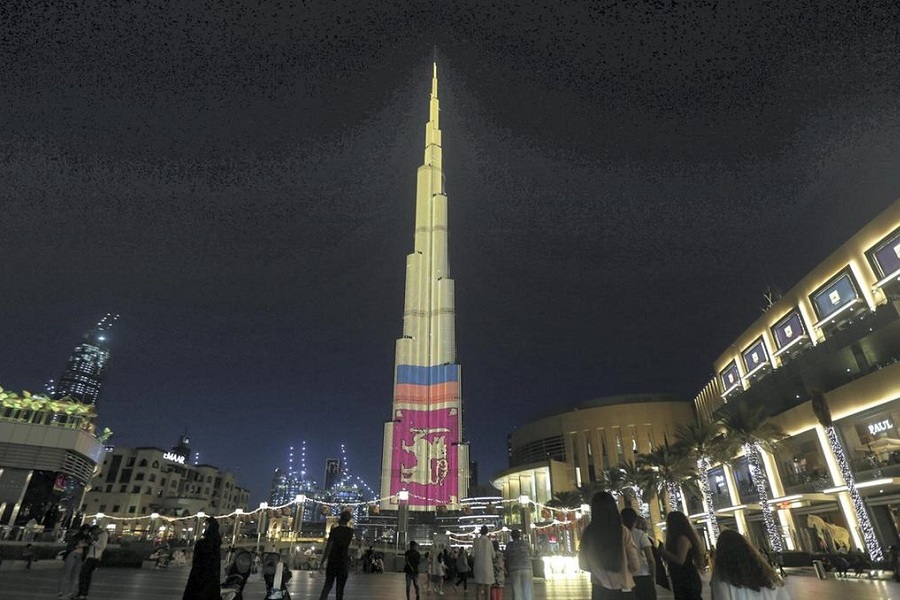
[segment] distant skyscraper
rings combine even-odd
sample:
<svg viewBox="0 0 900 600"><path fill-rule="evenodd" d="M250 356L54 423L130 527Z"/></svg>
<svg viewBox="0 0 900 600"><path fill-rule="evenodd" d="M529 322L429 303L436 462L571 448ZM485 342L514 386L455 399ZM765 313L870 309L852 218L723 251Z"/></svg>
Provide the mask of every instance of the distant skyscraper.
<svg viewBox="0 0 900 600"><path fill-rule="evenodd" d="M75 348L69 359L65 370L53 390L52 395L54 399L68 397L85 404L95 404L99 397L106 366L109 358L108 341L107 333L117 320L119 315L106 314L97 324L94 328L85 333L82 343Z"/></svg>
<svg viewBox="0 0 900 600"><path fill-rule="evenodd" d="M456 362L454 281L450 278L448 256L448 205L444 187L437 79L437 68L434 64L428 123L426 127L424 161L417 174L416 213L413 252L407 256L403 334L396 344L392 419L385 423L381 485L382 497L393 496L404 490L409 493L409 507L414 510L432 510L439 505L455 505L467 494L468 447L460 443L462 432L462 409L460 383L460 367Z"/></svg>
<svg viewBox="0 0 900 600"><path fill-rule="evenodd" d="M343 467L341 459L332 458L326 460L326 465L323 489L326 491L330 490L341 481L343 473Z"/></svg>

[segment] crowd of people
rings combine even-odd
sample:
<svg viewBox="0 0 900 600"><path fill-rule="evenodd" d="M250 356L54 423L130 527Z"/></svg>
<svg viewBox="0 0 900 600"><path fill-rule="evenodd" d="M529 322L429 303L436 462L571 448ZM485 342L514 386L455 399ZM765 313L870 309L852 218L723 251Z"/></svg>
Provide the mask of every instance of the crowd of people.
<svg viewBox="0 0 900 600"><path fill-rule="evenodd" d="M712 565L708 586L713 600L790 600L776 567L740 533L723 529L712 552L707 552L685 514L674 510L667 515L665 541L656 541L645 519L629 506L619 511L615 498L609 492L600 492L591 499L591 523L585 528L578 555L580 567L591 574L591 600L656 600L658 585L672 590L675 600L700 600L704 583L700 574ZM422 589L443 596L445 585L466 593L471 578L477 600L501 599L508 578L513 600L531 600L533 574L531 546L519 530L513 530L503 553L484 525L470 549L435 546L423 554L413 540L403 556L407 600L421 600ZM58 598L62 600L87 600L93 575L108 544L108 531L97 526L83 526L66 539ZM195 544L184 600L219 600L222 544L217 520L208 518L205 530ZM333 588L337 600L342 600L352 561L350 554L355 532L350 528L351 513L344 512L330 531L319 568L325 575L319 599L327 600ZM290 570L276 553L264 572L268 597L286 599ZM364 552L360 546L355 555L358 571L377 572L384 569L382 556L370 548Z"/></svg>
<svg viewBox="0 0 900 600"><path fill-rule="evenodd" d="M700 572L706 569L711 558L714 564L709 584L712 600L789 600L789 595L773 565L740 533L725 529L718 538L717 547L710 558L685 514L675 511L668 513L666 520L666 540L656 545L649 535L644 520L629 507L619 511L614 497L609 492L599 492L591 501L591 522L585 530L579 553L579 563L582 569L591 573L592 600L655 600L657 584L672 590L675 600L700 600L703 586Z"/></svg>

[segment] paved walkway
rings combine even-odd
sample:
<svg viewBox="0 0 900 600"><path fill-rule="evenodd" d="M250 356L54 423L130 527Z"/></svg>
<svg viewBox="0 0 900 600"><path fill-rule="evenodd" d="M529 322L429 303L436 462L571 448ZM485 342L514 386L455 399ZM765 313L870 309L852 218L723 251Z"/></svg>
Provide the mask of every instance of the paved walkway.
<svg viewBox="0 0 900 600"><path fill-rule="evenodd" d="M161 571L106 568L101 568L95 573L90 600L180 600L188 574L187 568L173 568ZM885 581L857 580L818 580L811 576L793 575L787 578L787 585L794 600L900 600L900 584ZM30 571L0 571L0 600L52 600L56 598L56 586L60 571L41 569ZM403 575L398 573L371 575L351 575L345 594L346 600L401 600L405 599ZM575 577L535 582L535 600L587 600L590 596L589 584L585 575ZM295 571L289 589L293 600L317 600L323 579L322 575L310 576L309 572ZM474 599L474 591L470 588L467 594L453 591L449 586L444 597L422 592L422 600L461 600ZM261 582L252 582L246 587L244 596L248 600L263 600L264 592ZM672 599L672 594L660 589L660 600ZM703 598L709 598L709 589L705 586ZM510 589L506 588L505 598L511 599Z"/></svg>

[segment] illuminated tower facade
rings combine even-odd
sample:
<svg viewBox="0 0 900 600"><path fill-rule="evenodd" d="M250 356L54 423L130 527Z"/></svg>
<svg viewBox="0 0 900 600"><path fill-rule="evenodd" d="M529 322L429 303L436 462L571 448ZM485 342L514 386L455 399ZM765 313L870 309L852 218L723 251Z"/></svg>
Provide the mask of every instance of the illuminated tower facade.
<svg viewBox="0 0 900 600"><path fill-rule="evenodd" d="M108 331L118 319L118 315L107 314L96 325L84 335L82 343L75 348L58 383L53 390L52 395L54 399L69 397L84 404L95 404L99 397L102 383L109 357L108 342Z"/></svg>
<svg viewBox="0 0 900 600"><path fill-rule="evenodd" d="M468 451L462 440L462 413L460 367L456 362L454 281L450 277L448 257L448 201L445 193L439 113L437 67L435 63L430 98L429 120L426 124L424 162L417 172L416 213L413 251L406 258L406 279L402 337L396 341L392 420L385 422L381 487L385 507L396 504L399 492L408 492L408 507L412 510L433 510L439 506L454 506L466 495L468 483Z"/></svg>

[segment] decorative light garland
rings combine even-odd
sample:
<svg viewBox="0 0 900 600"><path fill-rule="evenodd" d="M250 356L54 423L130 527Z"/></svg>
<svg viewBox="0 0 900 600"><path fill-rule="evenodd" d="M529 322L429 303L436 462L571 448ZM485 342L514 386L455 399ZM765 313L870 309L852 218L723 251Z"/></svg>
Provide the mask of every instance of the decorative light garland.
<svg viewBox="0 0 900 600"><path fill-rule="evenodd" d="M782 552L783 548L782 541L775 523L771 507L769 504L767 491L765 487L764 472L762 467L759 453L760 449L758 444L745 443L743 447L744 452L748 459L750 473L759 495L759 501L762 511L764 521L771 546L774 552Z"/></svg>
<svg viewBox="0 0 900 600"><path fill-rule="evenodd" d="M851 500L853 504L867 550L873 562L883 560L883 550L876 536L870 519L864 503L856 486L855 477L851 469L845 452L833 425L824 427L831 449L837 460L839 468L846 484Z"/></svg>
<svg viewBox="0 0 900 600"><path fill-rule="evenodd" d="M710 462L708 456L701 456L696 463L698 467L701 491L705 499L707 512L706 517L710 527L712 535L712 541L714 545L719 536L720 532L718 520L715 513L711 488L709 484L708 475L710 466Z"/></svg>
<svg viewBox="0 0 900 600"><path fill-rule="evenodd" d="M38 394L34 395L27 391L23 390L21 396L11 391L7 391L0 387L0 407L21 410L48 411L55 413L91 418L96 417L95 406L78 402L67 396L58 400L54 400L46 396Z"/></svg>

